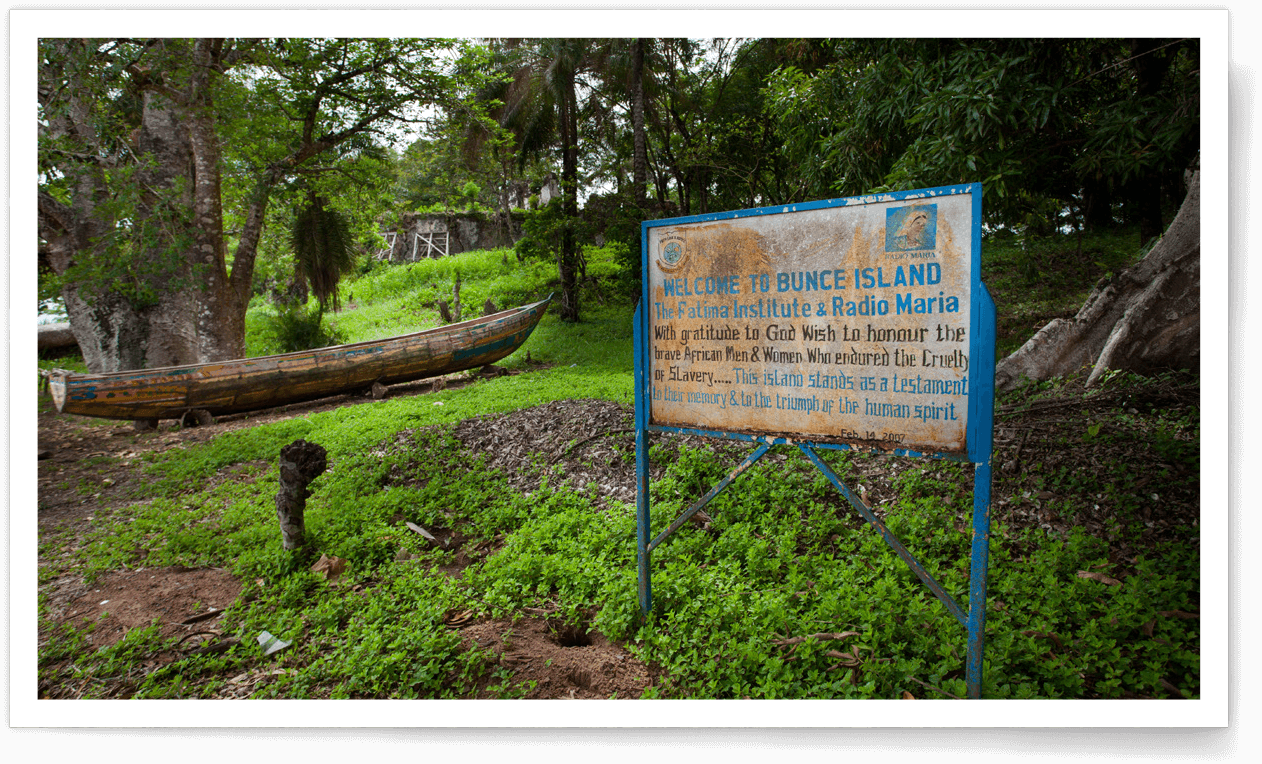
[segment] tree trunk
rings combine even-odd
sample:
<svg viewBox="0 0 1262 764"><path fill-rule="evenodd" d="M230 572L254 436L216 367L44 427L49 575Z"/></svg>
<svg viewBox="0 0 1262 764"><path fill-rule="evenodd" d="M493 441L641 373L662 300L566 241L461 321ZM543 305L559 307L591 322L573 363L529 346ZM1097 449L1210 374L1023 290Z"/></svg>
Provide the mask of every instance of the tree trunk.
<svg viewBox="0 0 1262 764"><path fill-rule="evenodd" d="M1112 193L1106 181L1092 177L1083 180L1084 186L1084 226L1089 229L1111 229L1115 224L1112 212Z"/></svg>
<svg viewBox="0 0 1262 764"><path fill-rule="evenodd" d="M576 268L578 258L573 228L578 219L577 196L578 173L577 168L577 107L573 73L568 73L570 77L564 82L560 112L562 151L562 175L561 186L562 208L565 224L562 230L558 267L561 284L561 301L558 317L565 321L579 321L579 299Z"/></svg>
<svg viewBox="0 0 1262 764"><path fill-rule="evenodd" d="M325 471L327 464L327 452L322 446L301 439L281 448L279 464L280 468L280 487L275 501L277 515L282 533L283 548L288 551L299 550L305 545L305 504L310 495L308 484Z"/></svg>
<svg viewBox="0 0 1262 764"><path fill-rule="evenodd" d="M1128 194L1132 203L1132 213L1139 226L1141 246L1162 235L1163 226L1162 213L1162 174L1151 166L1128 185ZM1136 96L1141 99L1156 96L1161 90L1173 59L1171 52L1162 49L1166 42L1152 38L1130 39L1131 56L1130 60L1136 79Z"/></svg>
<svg viewBox="0 0 1262 764"><path fill-rule="evenodd" d="M1091 386L1108 370L1127 370L1141 373L1170 368L1199 369L1199 170L1192 175L1186 197L1166 234L1141 261L1110 281L1098 285L1073 320L1053 319L1022 347L997 365L995 391L1011 391L1028 381L1040 381L1077 372L1085 366L1093 367L1085 384Z"/></svg>
<svg viewBox="0 0 1262 764"><path fill-rule="evenodd" d="M1144 246L1162 235L1161 182L1160 173L1148 172L1134 180L1126 186L1128 214L1131 220L1138 225L1140 246Z"/></svg>
<svg viewBox="0 0 1262 764"><path fill-rule="evenodd" d="M645 208L647 177L647 150L644 119L644 57L646 41L642 38L637 38L632 44L632 122L634 149L633 162L633 200L638 211Z"/></svg>
<svg viewBox="0 0 1262 764"><path fill-rule="evenodd" d="M93 89L86 66L41 69L41 88L50 94L60 89L69 105L48 122L48 134L74 137L98 148L94 160L67 164L75 188L68 206L45 194L40 195L40 231L49 265L65 279L63 294L71 327L89 369L95 373L238 358L244 354L244 305L227 283L220 205L220 161L210 103L209 60L214 42L194 43L192 57L202 62L184 88L154 85L155 79L139 69L133 81L139 98L138 125L128 136L127 151L110 155L104 147L90 99ZM58 48L59 57L82 64L94 54L75 41L67 41ZM134 164L134 185L111 184L113 168L134 162L133 157L144 159ZM98 262L114 272L110 279L95 275L77 278L75 265L87 265L89 275ZM155 44L153 51L169 48L163 55L179 55L183 50L172 40ZM249 281L253 257L241 274ZM131 189L134 195L119 198L119 188Z"/></svg>
<svg viewBox="0 0 1262 764"><path fill-rule="evenodd" d="M248 303L250 277L242 289L239 278L230 283L228 272L228 254L224 234L221 186L221 151L215 122L210 74L222 53L223 39L200 39L194 43L192 75L190 79L186 128L191 149L194 179L192 205L196 223L193 229L197 248L192 258L203 277L199 288L193 291L195 302L195 317L188 317L198 341L196 350L199 362L240 358L244 356L244 316ZM247 258L243 251L233 268L252 276L253 253Z"/></svg>
<svg viewBox="0 0 1262 764"><path fill-rule="evenodd" d="M63 295L73 331L90 370L100 372L232 359L244 357L244 319L270 192L299 166L331 148L374 130L378 121L394 115L416 96L412 90L378 82L411 77L415 67L390 53L362 66L336 54L314 60L267 57L249 63L278 71L329 76L303 86L292 97L294 104L306 105L302 136L263 136L248 137L281 153L253 178L254 191L242 203L244 220L230 254L224 227L222 175L224 162L218 112L234 116L235 97L215 101L222 88L234 88L223 74L263 50L257 41L171 38L103 41L50 38L41 40L39 65L41 189L39 196L40 254L63 280ZM345 104L367 104L350 123L326 133L319 132L328 108L358 110ZM331 46L349 53L356 41L342 41ZM261 96L284 109L285 97Z"/></svg>

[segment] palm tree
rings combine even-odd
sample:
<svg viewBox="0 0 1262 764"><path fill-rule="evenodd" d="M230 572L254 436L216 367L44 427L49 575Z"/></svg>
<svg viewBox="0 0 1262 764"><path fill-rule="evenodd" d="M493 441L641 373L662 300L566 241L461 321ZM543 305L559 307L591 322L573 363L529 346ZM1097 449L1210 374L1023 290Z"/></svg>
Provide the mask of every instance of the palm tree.
<svg viewBox="0 0 1262 764"><path fill-rule="evenodd" d="M633 197L637 208L642 210L645 206L647 177L647 145L644 118L644 62L647 45L645 38L637 38L631 43L632 51L631 91L633 136L634 142L633 173Z"/></svg>
<svg viewBox="0 0 1262 764"><path fill-rule="evenodd" d="M578 104L576 94L578 77L594 63L591 41L577 38L548 38L535 40L512 40L501 43L501 65L510 76L484 95L501 103L494 113L501 126L513 133L517 140L520 163L559 146L562 160L561 185L563 218L568 222L562 232L558 261L561 290L560 318L569 321L579 321L579 299L577 273L579 259L574 233L578 215Z"/></svg>
<svg viewBox="0 0 1262 764"><path fill-rule="evenodd" d="M593 70L602 81L611 101L625 103L629 106L633 143L632 166L632 202L642 215L646 206L648 169L647 138L645 123L645 111L653 90L651 71L661 65L654 38L614 38L601 41L594 49Z"/></svg>
<svg viewBox="0 0 1262 764"><path fill-rule="evenodd" d="M351 270L354 262L353 245L345 216L337 210L327 207L322 199L315 194L311 194L305 207L296 213L291 231L291 240L295 256L296 276L310 286L320 304L321 313L330 305L335 312L341 308L337 288L341 276Z"/></svg>

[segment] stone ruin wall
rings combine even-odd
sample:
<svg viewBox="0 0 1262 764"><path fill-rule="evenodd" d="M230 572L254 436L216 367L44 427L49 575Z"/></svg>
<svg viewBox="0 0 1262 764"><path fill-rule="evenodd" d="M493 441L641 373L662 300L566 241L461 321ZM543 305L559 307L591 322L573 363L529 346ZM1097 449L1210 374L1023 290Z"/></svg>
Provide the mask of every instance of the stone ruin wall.
<svg viewBox="0 0 1262 764"><path fill-rule="evenodd" d="M510 218L507 236L502 223L502 212L488 215L455 213L435 215L424 215L409 213L403 215L392 246L378 255L382 258L387 258L394 263L410 262L414 259L428 257L441 257L442 236L433 234L446 233L446 255L474 250L513 246L521 236L521 221ZM427 247L426 238L431 238L436 246L432 248Z"/></svg>

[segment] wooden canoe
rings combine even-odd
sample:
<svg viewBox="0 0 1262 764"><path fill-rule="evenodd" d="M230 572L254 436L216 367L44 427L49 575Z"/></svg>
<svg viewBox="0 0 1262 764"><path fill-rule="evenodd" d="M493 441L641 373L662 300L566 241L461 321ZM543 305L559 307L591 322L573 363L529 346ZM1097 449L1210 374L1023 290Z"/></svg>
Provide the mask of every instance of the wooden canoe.
<svg viewBox="0 0 1262 764"><path fill-rule="evenodd" d="M393 384L441 375L490 364L507 356L522 346L546 311L549 299L468 321L396 337L277 355L189 365L94 374L77 374L61 370L47 372L49 390L58 412L112 419L143 420L179 418L192 410L204 410L214 415L256 410L366 389L374 383Z"/></svg>

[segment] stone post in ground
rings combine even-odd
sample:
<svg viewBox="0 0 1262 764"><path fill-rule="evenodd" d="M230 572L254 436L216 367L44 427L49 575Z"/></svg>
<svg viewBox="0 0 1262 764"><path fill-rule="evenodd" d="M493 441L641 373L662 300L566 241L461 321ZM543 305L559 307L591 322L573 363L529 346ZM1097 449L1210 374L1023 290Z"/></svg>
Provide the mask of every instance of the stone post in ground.
<svg viewBox="0 0 1262 764"><path fill-rule="evenodd" d="M305 533L304 514L306 500L310 495L308 484L325 471L327 464L327 452L322 446L302 440L298 440L280 449L280 486L276 499L276 510L282 533L283 547L286 551L301 550L305 544Z"/></svg>

